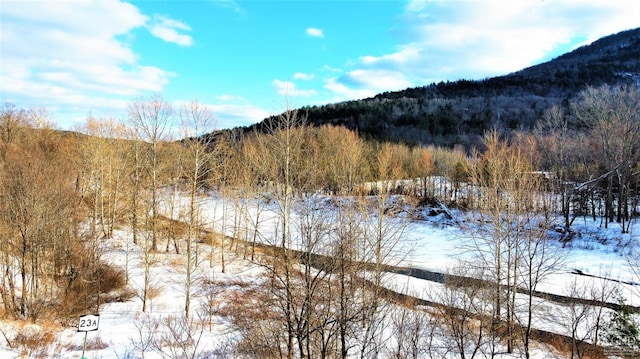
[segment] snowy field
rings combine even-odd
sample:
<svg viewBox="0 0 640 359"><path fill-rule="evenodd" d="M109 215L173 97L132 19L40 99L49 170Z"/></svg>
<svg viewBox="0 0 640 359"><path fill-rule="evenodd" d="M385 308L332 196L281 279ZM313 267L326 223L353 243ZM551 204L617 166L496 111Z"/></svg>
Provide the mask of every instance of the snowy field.
<svg viewBox="0 0 640 359"><path fill-rule="evenodd" d="M172 356L168 351L163 354L145 345L150 335L163 336L170 342L171 328L181 324L184 302L184 258L180 255L160 253L154 255L151 271L151 284L154 291L147 312L143 314L141 297L136 296L125 302L104 304L100 310L99 330L87 333L87 348L85 358L115 359L120 358L160 358ZM569 296L571 287L584 288L593 283L601 283L605 277L619 286L629 305L640 305L639 286L618 283L612 280L630 283L638 281L629 269L624 253L626 248L637 246L640 236L636 234L636 226L631 226L631 233L623 235L615 224L606 230L600 227L600 223L578 218L572 228L579 234L569 245L556 244L556 250L566 252L564 266L538 286L539 291ZM466 255L464 249L470 239L469 234L452 221L441 215L405 222L398 248L403 250L398 255L398 265L444 272L455 266L459 257ZM202 260L198 269L198 278L219 283L251 283L261 274L262 268L230 252L225 253L225 273L221 269L219 248L213 249L201 244ZM131 232L120 229L113 238L102 243L103 259L128 271L131 288L140 293L143 281L143 252L131 242ZM234 338L226 319L213 315L199 320L206 323L192 334L191 349L207 357L230 357L225 355ZM42 357L57 358L81 358L84 336L71 326L49 329L57 337L49 347L39 349ZM401 275L388 275L384 284L394 290L425 299L437 298L443 285ZM534 322L537 328L567 334L561 320L564 308L560 305L536 299L537 307ZM224 202L218 197L208 197L201 200L204 217L212 230L218 231L222 227L223 203L229 207L229 201ZM261 232L266 233L273 230L277 216L268 208L261 212ZM0 338L0 358L20 358L18 349L9 349L4 338ZM0 325L4 335L9 338L20 330L27 330L17 323L5 322ZM534 359L563 357L542 346L534 346ZM203 291L195 295L193 309L203 308L204 303L211 300ZM224 291L214 299L224 306ZM206 259L212 249L213 265ZM226 221L232 221L233 216L225 212ZM454 211L457 220L462 220L462 214ZM232 235L231 226L226 226L228 235ZM502 358L520 357L516 354ZM577 271L588 275L576 275Z"/></svg>

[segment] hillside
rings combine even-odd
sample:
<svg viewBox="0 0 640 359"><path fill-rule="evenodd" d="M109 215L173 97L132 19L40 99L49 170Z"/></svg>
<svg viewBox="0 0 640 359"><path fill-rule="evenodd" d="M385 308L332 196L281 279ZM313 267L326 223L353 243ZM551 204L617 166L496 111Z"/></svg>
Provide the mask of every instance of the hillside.
<svg viewBox="0 0 640 359"><path fill-rule="evenodd" d="M307 114L309 123L316 125L328 124L341 125L357 131L364 137L418 144L432 144L444 146L462 145L468 147L478 144L480 135L488 129L496 128L507 132L518 129L530 130L548 107L556 104L567 106L571 99L588 86L597 87L603 85L640 85L640 27L605 37L547 62L506 75L486 79L436 83L394 92L386 92L368 99L301 108ZM263 122L242 129L242 131L262 130L274 118L267 118Z"/></svg>
<svg viewBox="0 0 640 359"><path fill-rule="evenodd" d="M617 111L627 117L599 122L590 138L566 134L540 139L541 146L487 138L485 152L474 158L454 149L416 147L387 143L373 147L345 127L294 128L296 118L273 125L287 130L246 137L242 143L218 141L207 151L199 141L169 142L137 137L126 141L100 134L135 133L144 127L140 124L128 131L115 132L111 121L93 123L86 135L28 127L30 113L24 113L24 126L19 111L7 112L0 136L0 260L3 269L0 299L0 357L65 358L83 356L84 337L73 327L82 313L100 314L100 328L90 335L88 358L154 358L393 357L451 358L460 356L562 358L575 351L638 350L640 339L623 331L637 327L638 277L637 193L622 189L638 189L638 117L638 91L624 90L601 113ZM531 161L553 159L559 181L537 171ZM622 140L628 145L601 147L604 140ZM194 111L193 118L199 119L209 111ZM560 152L544 143L561 143Z"/></svg>

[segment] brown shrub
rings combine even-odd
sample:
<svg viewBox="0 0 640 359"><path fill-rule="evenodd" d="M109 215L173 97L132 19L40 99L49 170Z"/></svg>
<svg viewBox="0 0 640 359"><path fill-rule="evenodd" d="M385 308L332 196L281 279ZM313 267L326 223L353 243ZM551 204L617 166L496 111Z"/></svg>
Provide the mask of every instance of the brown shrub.
<svg viewBox="0 0 640 359"><path fill-rule="evenodd" d="M60 313L63 317L67 317L90 312L98 312L100 305L105 302L102 301L113 297L107 294L114 292L118 292L123 293L122 290L125 286L126 280L124 271L100 261L96 261L89 264L80 270L76 278L71 281L66 289L60 304ZM114 298L123 299L118 296Z"/></svg>

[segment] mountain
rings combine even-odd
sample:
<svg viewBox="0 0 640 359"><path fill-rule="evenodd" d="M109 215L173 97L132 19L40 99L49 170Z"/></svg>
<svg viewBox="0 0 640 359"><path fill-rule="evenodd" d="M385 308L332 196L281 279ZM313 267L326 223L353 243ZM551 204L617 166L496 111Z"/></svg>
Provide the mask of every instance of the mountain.
<svg viewBox="0 0 640 359"><path fill-rule="evenodd" d="M372 98L301 108L308 118L308 123L318 126L325 124L341 125L354 130L364 137L392 141L400 141L411 144L432 144L442 146L462 145L468 147L478 144L481 136L485 131L494 128L507 132L519 129L530 130L541 117L545 110L554 105L567 106L573 97L588 86L596 87L606 84L614 86L627 85L640 87L640 27L605 37L544 63L506 75L479 80L462 80L451 82L443 82L392 92L385 92ZM263 130L278 116L274 116L244 129L244 131Z"/></svg>

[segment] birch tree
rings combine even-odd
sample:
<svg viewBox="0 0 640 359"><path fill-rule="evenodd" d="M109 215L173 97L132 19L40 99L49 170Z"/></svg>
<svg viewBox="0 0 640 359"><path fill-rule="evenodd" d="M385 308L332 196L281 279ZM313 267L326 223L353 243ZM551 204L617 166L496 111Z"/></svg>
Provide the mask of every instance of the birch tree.
<svg viewBox="0 0 640 359"><path fill-rule="evenodd" d="M166 139L168 134L168 128L172 119L173 111L170 105L158 94L148 98L141 98L130 103L128 108L129 112L129 118L133 126L137 129L140 139L148 143L148 155L150 162L149 174L150 178L149 190L150 192L150 222L151 240L150 249L157 252L158 228L157 224L160 182L160 143Z"/></svg>
<svg viewBox="0 0 640 359"><path fill-rule="evenodd" d="M172 114L172 107L158 95L148 98L142 98L129 103L129 119L133 126L137 137L134 141L145 141L144 147L137 142L134 146L136 159L135 176L135 182L141 178L141 171L147 170L149 179L147 189L150 195L148 206L145 210L147 229L143 234L144 239L143 248L144 257L143 261L144 271L142 290L142 309L144 313L147 309L151 285L151 268L153 257L157 250L157 245L159 234L158 228L160 179L160 145L167 135L167 130ZM136 165L144 163L144 156L148 159L149 167L144 169ZM136 202L139 194L135 194ZM147 182L140 181L138 184ZM132 210L137 211L137 207Z"/></svg>
<svg viewBox="0 0 640 359"><path fill-rule="evenodd" d="M530 163L515 147L509 147L507 143L501 140L495 131L485 135L486 151L474 160L469 172L473 183L482 193L477 204L479 209L479 217L470 223L479 222L479 227L474 229L472 250L481 269L491 274L491 281L494 286L492 317L496 319L491 328L492 338L497 338L501 320L505 322L507 351L513 352L517 337L515 329L516 319L516 295L523 263L524 250L532 257L527 260L532 267L538 253L534 243L543 244L547 242L531 242L536 236L530 231L536 231L538 223L529 215L531 211L537 210L536 201L537 188ZM540 228L542 238L546 238L548 227ZM533 275L535 268L531 267L527 275Z"/></svg>
<svg viewBox="0 0 640 359"><path fill-rule="evenodd" d="M211 146L211 137L203 136L213 130L215 118L212 110L208 107L196 101L184 106L180 109L180 117L182 121L184 130L184 138L183 142L189 159L183 162L183 174L187 181L189 198L187 213L186 247L185 254L186 258L185 298L185 317L188 318L190 313L193 281L193 276L197 267L197 262L194 249L195 249L196 241L203 226L202 220L201 207L198 201L198 196L204 187L206 178L211 168L212 151Z"/></svg>
<svg viewBox="0 0 640 359"><path fill-rule="evenodd" d="M125 171L128 166L125 154L125 149L119 143L125 136L125 130L123 125L111 119L89 117L81 130L89 136L81 144L80 149L83 159L83 178L80 190L84 196L94 193L89 200L91 204L92 218L92 233L97 236L99 225L101 234L109 239L112 235L114 227L117 221L121 219L123 208L123 186Z"/></svg>
<svg viewBox="0 0 640 359"><path fill-rule="evenodd" d="M384 344L384 333L382 325L386 315L385 305L381 296L384 274L384 266L390 263L394 254L400 253L400 241L405 225L403 219L392 215L398 208L391 195L397 184L398 179L403 178L402 168L395 155L393 146L389 144L383 144L373 152L371 167L375 181L373 185L373 205L367 211L368 218L363 251L365 260L372 264L373 270L369 279L373 286L369 296L363 295L363 331L360 352L360 358L376 357Z"/></svg>
<svg viewBox="0 0 640 359"><path fill-rule="evenodd" d="M264 193L261 193L262 179L262 174L258 165L261 161L261 146L257 144L258 140L254 137L252 138L246 138L241 142L238 156L236 158L236 165L238 168L239 177L238 175L239 184L248 199L253 198L253 207L251 211L247 205L244 212L245 226L247 232L246 239L251 244L250 253L250 261L256 260L256 244L259 238L263 238L260 228L266 207L267 198Z"/></svg>
<svg viewBox="0 0 640 359"><path fill-rule="evenodd" d="M287 358L292 358L295 352L294 343L296 337L295 306L295 283L293 277L294 256L291 250L292 240L292 218L295 201L296 191L302 187L300 166L304 160L302 150L306 141L305 136L305 118L299 114L297 110L287 109L277 120L269 124L269 132L266 138L266 153L262 160L269 160L263 163L262 167L273 187L273 193L276 199L279 228L276 232L279 239L275 238L282 250L281 264L274 266L273 279L280 283L284 295L281 299L281 308L286 323L287 333Z"/></svg>

